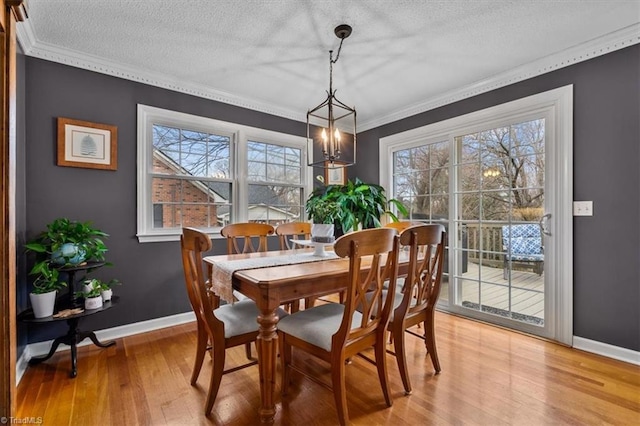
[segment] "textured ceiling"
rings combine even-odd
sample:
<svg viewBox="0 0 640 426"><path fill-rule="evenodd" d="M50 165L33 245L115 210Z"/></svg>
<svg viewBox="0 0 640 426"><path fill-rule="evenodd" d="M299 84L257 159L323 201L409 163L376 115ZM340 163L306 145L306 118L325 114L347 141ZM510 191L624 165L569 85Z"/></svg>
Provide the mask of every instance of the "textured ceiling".
<svg viewBox="0 0 640 426"><path fill-rule="evenodd" d="M334 67L334 87L340 100L358 110L359 131L516 81L640 42L640 0L536 1L428 1L394 0L390 1L210 0L28 0L29 19L18 26L18 37L25 54L193 94L302 121L306 121L306 110L323 101L328 87L329 52L340 44L332 29L345 22L353 27L353 33L344 43L339 60Z"/></svg>

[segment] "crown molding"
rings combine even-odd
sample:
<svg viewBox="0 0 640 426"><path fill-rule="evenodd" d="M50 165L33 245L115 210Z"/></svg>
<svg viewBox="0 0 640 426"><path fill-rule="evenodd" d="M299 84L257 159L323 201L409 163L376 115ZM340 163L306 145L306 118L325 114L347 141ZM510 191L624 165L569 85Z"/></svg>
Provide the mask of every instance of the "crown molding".
<svg viewBox="0 0 640 426"><path fill-rule="evenodd" d="M200 85L186 83L173 77L132 67L113 61L108 61L92 55L58 47L47 43L37 41L29 21L25 21L18 29L17 36L19 42L25 55L120 78L166 89L190 95L265 113L301 122L306 122L306 112L294 111L278 107L253 99L246 98Z"/></svg>
<svg viewBox="0 0 640 426"><path fill-rule="evenodd" d="M638 23L590 41L455 90L450 91L421 103L413 105L388 115L359 123L358 131L364 131L396 121L534 77L640 43L640 23ZM294 111L277 107L255 100L212 89L204 86L185 83L168 76L134 68L119 63L106 61L98 57L60 48L49 44L37 41L29 19L17 25L17 37L25 55L47 60L108 75L220 102L285 118L306 123L305 111Z"/></svg>
<svg viewBox="0 0 640 426"><path fill-rule="evenodd" d="M413 105L389 115L360 123L358 131L364 131L390 123L449 104L503 87L587 60L640 43L640 23L639 23L584 43L494 76L446 93L419 104Z"/></svg>

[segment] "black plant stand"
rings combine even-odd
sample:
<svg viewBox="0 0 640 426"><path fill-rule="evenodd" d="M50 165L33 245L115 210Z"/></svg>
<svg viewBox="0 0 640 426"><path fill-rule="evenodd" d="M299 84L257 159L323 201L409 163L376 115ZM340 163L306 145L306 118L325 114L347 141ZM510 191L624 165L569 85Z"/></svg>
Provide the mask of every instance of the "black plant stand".
<svg viewBox="0 0 640 426"><path fill-rule="evenodd" d="M78 329L79 320L84 317L98 313L111 308L118 303L118 297L113 296L111 301L103 303L103 307L92 310L85 310L81 313L72 315L64 318L55 318L52 316L44 318L34 318L32 313L26 315L22 320L27 322L38 323L44 323L67 320L68 330L66 334L55 339L49 352L46 356L40 357L34 357L29 360L29 365L36 365L51 358L61 343L70 346L71 358L71 369L69 375L72 379L77 376L77 345L88 337L97 346L104 348L115 345L116 341L100 342L93 331L82 331Z"/></svg>
<svg viewBox="0 0 640 426"><path fill-rule="evenodd" d="M104 348L115 345L115 341L100 342L93 331L82 331L78 329L78 325L81 318L99 313L111 308L117 304L119 298L114 296L111 301L105 302L101 308L90 310L84 310L83 312L64 317L55 317L51 316L43 318L35 318L31 310L26 311L19 316L20 320L32 323L47 323L59 321L67 321L68 326L68 330L66 334L55 339L49 352L46 356L40 357L34 357L29 360L29 365L36 365L51 358L61 343L70 346L71 358L71 366L70 377L74 379L77 375L77 345L88 337L96 346ZM82 307L82 303L75 297L76 289L76 281L75 274L79 271L89 271L104 266L106 262L89 262L85 264L71 267L63 267L58 270L68 274L68 295L57 300L56 303L60 305L59 310Z"/></svg>

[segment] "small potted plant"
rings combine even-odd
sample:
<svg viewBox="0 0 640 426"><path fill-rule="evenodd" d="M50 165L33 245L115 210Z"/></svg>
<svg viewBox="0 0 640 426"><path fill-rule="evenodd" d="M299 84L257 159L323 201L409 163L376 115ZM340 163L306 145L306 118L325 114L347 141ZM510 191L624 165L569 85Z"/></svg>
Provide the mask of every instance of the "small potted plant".
<svg viewBox="0 0 640 426"><path fill-rule="evenodd" d="M29 295L33 312L35 318L44 318L52 315L54 311L57 291L66 285L65 281L60 281L58 270L51 268L47 262L35 265L29 274L37 276L33 284L33 288Z"/></svg>
<svg viewBox="0 0 640 426"><path fill-rule="evenodd" d="M100 294L104 303L111 300L113 292L112 287L121 284L119 280L113 279L107 282L101 280L96 278L91 279L84 280L84 286L83 288L85 292L89 292L92 289L96 288L100 289Z"/></svg>
<svg viewBox="0 0 640 426"><path fill-rule="evenodd" d="M335 240L334 233L334 223L340 219L341 210L339 204L329 199L320 197L311 197L307 200L306 209L309 219L313 221L311 232L313 242L326 243L330 243Z"/></svg>
<svg viewBox="0 0 640 426"><path fill-rule="evenodd" d="M76 297L84 297L84 302L85 310L97 309L103 306L103 301L101 293L102 289L100 285L94 286L85 284L82 291L75 293Z"/></svg>

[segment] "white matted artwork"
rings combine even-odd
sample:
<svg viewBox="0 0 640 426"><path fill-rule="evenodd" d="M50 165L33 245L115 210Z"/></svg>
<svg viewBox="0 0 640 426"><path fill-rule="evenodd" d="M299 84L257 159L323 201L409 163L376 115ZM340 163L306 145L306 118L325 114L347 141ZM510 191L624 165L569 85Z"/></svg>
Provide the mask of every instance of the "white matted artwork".
<svg viewBox="0 0 640 426"><path fill-rule="evenodd" d="M337 162L333 162L325 161L325 177L324 175L326 185L344 185L346 182L346 168L344 163Z"/></svg>
<svg viewBox="0 0 640 426"><path fill-rule="evenodd" d="M58 152L57 165L62 166L113 170L117 170L117 126L101 124L58 117Z"/></svg>

